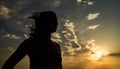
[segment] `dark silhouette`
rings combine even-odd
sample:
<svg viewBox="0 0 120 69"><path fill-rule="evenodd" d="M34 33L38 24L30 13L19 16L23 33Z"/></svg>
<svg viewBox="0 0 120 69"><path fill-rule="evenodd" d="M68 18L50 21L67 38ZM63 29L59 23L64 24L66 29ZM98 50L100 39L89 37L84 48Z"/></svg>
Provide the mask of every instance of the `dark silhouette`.
<svg viewBox="0 0 120 69"><path fill-rule="evenodd" d="M55 13L51 11L43 11L45 12L35 13L30 17L30 18L34 19L35 23L35 28L32 28L32 31L29 38L22 42L18 48L17 49L5 63L2 68L3 69L13 69L16 64L26 55L28 55L30 60L30 69L62 69L62 63L61 52L59 44L52 41L51 38L51 33L55 32L57 28L58 22L57 23L57 18Z"/></svg>

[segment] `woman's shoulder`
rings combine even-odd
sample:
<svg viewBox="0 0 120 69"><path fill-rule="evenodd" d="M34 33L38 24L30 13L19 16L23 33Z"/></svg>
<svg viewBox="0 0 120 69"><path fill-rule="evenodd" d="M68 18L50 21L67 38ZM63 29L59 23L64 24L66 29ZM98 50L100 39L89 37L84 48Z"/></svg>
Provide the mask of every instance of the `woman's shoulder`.
<svg viewBox="0 0 120 69"><path fill-rule="evenodd" d="M61 50L60 47L59 43L55 42L53 42L53 47L59 54Z"/></svg>
<svg viewBox="0 0 120 69"><path fill-rule="evenodd" d="M61 48L60 47L59 43L53 41L53 43L52 41L53 47L57 48Z"/></svg>
<svg viewBox="0 0 120 69"><path fill-rule="evenodd" d="M27 45L31 43L32 39L33 38L28 38L26 39L20 44L24 46L25 45Z"/></svg>
<svg viewBox="0 0 120 69"><path fill-rule="evenodd" d="M56 45L54 46L60 46L59 43L55 42L52 43Z"/></svg>

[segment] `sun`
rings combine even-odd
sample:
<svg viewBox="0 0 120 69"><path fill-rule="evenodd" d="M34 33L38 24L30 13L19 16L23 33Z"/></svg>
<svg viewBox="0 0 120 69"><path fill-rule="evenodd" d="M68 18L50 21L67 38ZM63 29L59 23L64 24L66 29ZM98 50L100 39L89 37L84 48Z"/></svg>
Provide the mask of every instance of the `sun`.
<svg viewBox="0 0 120 69"><path fill-rule="evenodd" d="M93 51L91 54L90 58L93 60L98 60L105 56L108 56L109 54L109 52L101 48L97 48L94 50Z"/></svg>

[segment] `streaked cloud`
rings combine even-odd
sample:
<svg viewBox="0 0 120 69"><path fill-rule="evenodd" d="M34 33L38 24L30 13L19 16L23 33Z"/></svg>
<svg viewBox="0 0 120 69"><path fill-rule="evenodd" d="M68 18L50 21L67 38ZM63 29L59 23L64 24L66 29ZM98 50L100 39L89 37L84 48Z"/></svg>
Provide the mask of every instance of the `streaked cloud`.
<svg viewBox="0 0 120 69"><path fill-rule="evenodd" d="M54 8L60 7L60 6L62 2L62 0L51 0L53 1L48 1L47 0L46 5L48 5Z"/></svg>
<svg viewBox="0 0 120 69"><path fill-rule="evenodd" d="M83 4L85 6L90 6L94 4L94 1L87 0L89 1L81 0L76 0L78 4L78 5Z"/></svg>
<svg viewBox="0 0 120 69"><path fill-rule="evenodd" d="M6 32L5 31L4 29L0 29L0 32L1 34Z"/></svg>
<svg viewBox="0 0 120 69"><path fill-rule="evenodd" d="M25 34L24 35L25 40L26 39L30 37L29 35Z"/></svg>
<svg viewBox="0 0 120 69"><path fill-rule="evenodd" d="M74 29L75 27L73 22L70 22L70 20L66 20L65 24L63 25L67 28L66 29L72 32L74 32Z"/></svg>
<svg viewBox="0 0 120 69"><path fill-rule="evenodd" d="M8 47L8 49L10 52L14 52L16 50L12 47Z"/></svg>
<svg viewBox="0 0 120 69"><path fill-rule="evenodd" d="M93 5L95 3L92 1L88 1L87 5L88 4L89 5Z"/></svg>
<svg viewBox="0 0 120 69"><path fill-rule="evenodd" d="M87 40L85 47L86 48L90 50L93 50L94 49L96 45L95 46L95 41L96 40L92 39L88 41Z"/></svg>
<svg viewBox="0 0 120 69"><path fill-rule="evenodd" d="M55 7L59 7L61 3L61 1L59 0L54 0L52 6Z"/></svg>
<svg viewBox="0 0 120 69"><path fill-rule="evenodd" d="M10 14L10 9L4 5L0 5L0 16L2 16L7 19L10 18L9 12Z"/></svg>
<svg viewBox="0 0 120 69"><path fill-rule="evenodd" d="M101 14L99 13L89 13L87 17L88 20L92 20L96 18Z"/></svg>
<svg viewBox="0 0 120 69"><path fill-rule="evenodd" d="M61 38L61 36L56 32L51 34L53 35L52 36L56 38Z"/></svg>
<svg viewBox="0 0 120 69"><path fill-rule="evenodd" d="M11 47L13 46L9 46L7 47L3 47L1 48L0 46L0 54L3 54L0 56L4 56L2 55L7 56L11 54L15 51L15 48ZM4 53L5 53L5 54L4 55Z"/></svg>
<svg viewBox="0 0 120 69"><path fill-rule="evenodd" d="M77 0L77 2L82 2L82 0Z"/></svg>
<svg viewBox="0 0 120 69"><path fill-rule="evenodd" d="M113 56L120 56L120 55L119 51L118 53L111 53L108 55Z"/></svg>
<svg viewBox="0 0 120 69"><path fill-rule="evenodd" d="M76 33L78 32L75 31L76 25L75 27L74 23L69 20L66 20L64 26L65 26L65 30L62 31L62 33L63 33L66 40L66 42L64 42L64 45L67 50L64 52L62 53L66 53L65 52L69 54L70 55L77 55L79 53L83 55L89 56L92 54L90 54L95 47L96 45L95 44L95 40L94 39L81 41L78 41L78 37ZM88 28L83 31L85 32L86 31L87 33L87 30L92 29L92 30L97 28L101 25L97 24L92 26L88 26ZM82 43L79 43L80 42Z"/></svg>
<svg viewBox="0 0 120 69"><path fill-rule="evenodd" d="M66 49L67 50L63 51L63 54L67 53L68 55L73 56L78 55L84 57L88 57L89 58L92 54L93 50L96 49L97 45L96 47L95 40L93 39L81 41L78 41L78 36L76 34L76 30L75 32L76 25L75 27L74 23L69 20L66 20L64 26L65 26L65 30L61 32L63 33L66 40L66 42L64 42L64 45ZM86 31L90 29L94 30L95 29L99 27L101 25L99 24L95 24L97 25L88 26L88 27L89 28L85 29ZM82 43L79 43L80 42Z"/></svg>
<svg viewBox="0 0 120 69"><path fill-rule="evenodd" d="M20 25L21 23L21 21L16 21L16 24Z"/></svg>
<svg viewBox="0 0 120 69"><path fill-rule="evenodd" d="M96 25L88 26L87 30L88 29L89 29L93 30L99 27L101 25L99 24Z"/></svg>
<svg viewBox="0 0 120 69"><path fill-rule="evenodd" d="M12 10L12 12L17 13L27 6L28 6L31 1L32 0L15 0L17 1L13 1ZM17 6L16 7L16 5L17 5Z"/></svg>
<svg viewBox="0 0 120 69"><path fill-rule="evenodd" d="M97 29L100 25L101 24L97 24L95 25L91 25L89 26L85 29L81 30L79 34L83 34L88 32L88 30L93 30Z"/></svg>
<svg viewBox="0 0 120 69"><path fill-rule="evenodd" d="M95 47L96 45L95 44L95 40L94 39L83 41L79 41L82 43L79 43L78 38L77 34L76 36L76 30L75 32L76 25L75 27L74 23L69 20L66 20L64 26L65 26L65 30L61 32L63 33L66 40L65 44L64 42L65 48L68 49L64 52L62 53L66 53L65 52L72 56L73 55L78 55L78 53L79 53L85 56L86 54L86 56L90 56L92 54L90 54ZM90 29L95 29L101 25L98 24L97 25L89 26L88 26L87 30L86 28L84 32Z"/></svg>
<svg viewBox="0 0 120 69"><path fill-rule="evenodd" d="M64 56L63 59L63 69L119 69L120 68L119 64L120 64L119 62L113 61L115 60L119 61L120 60L118 56L117 58L111 57L107 57L102 59L98 61L95 61L86 59L86 57L76 56L78 57L74 56ZM114 60L111 60L112 59Z"/></svg>
<svg viewBox="0 0 120 69"><path fill-rule="evenodd" d="M23 38L14 34L4 34L6 35L1 36L5 38L16 39L21 39Z"/></svg>
<svg viewBox="0 0 120 69"><path fill-rule="evenodd" d="M65 30L61 32L63 33L66 40L66 42L64 42L65 46L66 49L68 49L64 52L66 52L70 55L76 55L76 52L74 51L79 51L81 48L80 44L78 43L78 39L76 34L75 31L75 27L74 23L69 20L65 20L65 25L64 23Z"/></svg>
<svg viewBox="0 0 120 69"><path fill-rule="evenodd" d="M55 32L56 33L52 33L51 37L51 41L52 40L56 42L61 43L62 41L61 37L59 33Z"/></svg>

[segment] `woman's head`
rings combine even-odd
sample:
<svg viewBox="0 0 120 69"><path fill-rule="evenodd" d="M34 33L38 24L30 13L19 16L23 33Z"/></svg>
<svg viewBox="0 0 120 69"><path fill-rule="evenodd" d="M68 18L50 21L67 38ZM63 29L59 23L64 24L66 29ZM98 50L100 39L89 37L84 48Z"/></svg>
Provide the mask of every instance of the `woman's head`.
<svg viewBox="0 0 120 69"><path fill-rule="evenodd" d="M57 28L58 22L57 23L57 18L56 14L52 11L45 11L43 12L35 13L34 12L30 18L34 19L35 23L35 26L34 33L37 32L38 32L41 33L39 32L51 33L55 32Z"/></svg>

